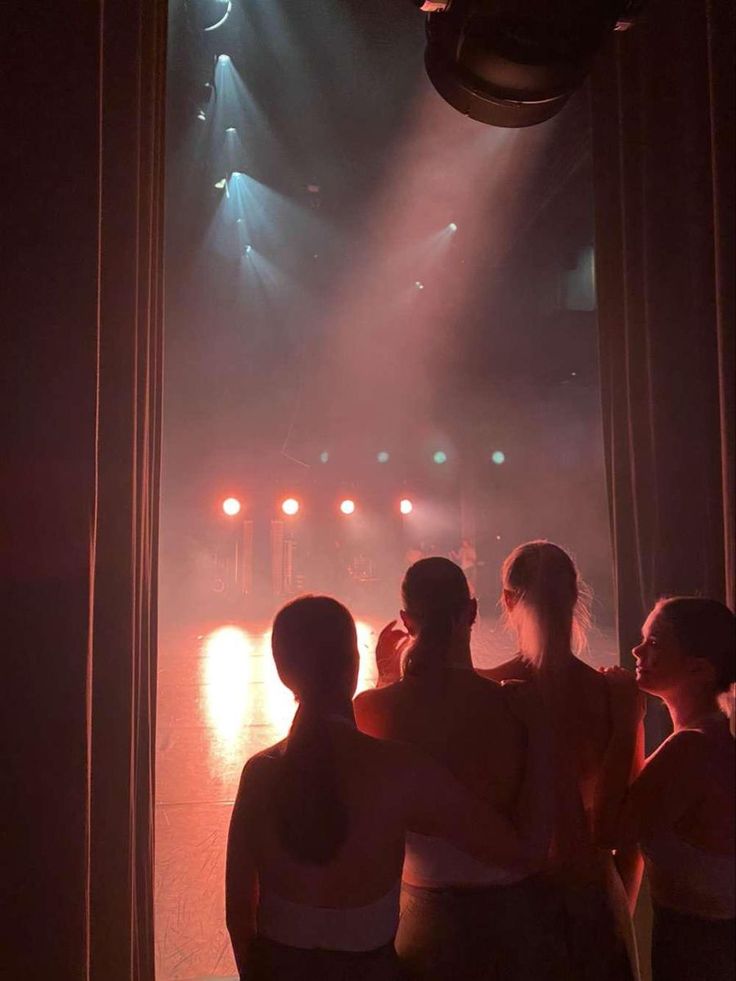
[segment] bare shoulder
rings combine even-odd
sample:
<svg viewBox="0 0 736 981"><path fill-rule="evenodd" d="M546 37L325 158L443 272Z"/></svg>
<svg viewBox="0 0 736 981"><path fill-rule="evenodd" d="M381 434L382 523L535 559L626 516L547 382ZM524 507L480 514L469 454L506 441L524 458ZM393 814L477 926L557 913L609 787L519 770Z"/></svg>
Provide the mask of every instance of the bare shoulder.
<svg viewBox="0 0 736 981"><path fill-rule="evenodd" d="M384 687L364 690L353 699L353 706L357 725L362 732L381 737L382 730L380 725L395 704L399 690L400 681Z"/></svg>
<svg viewBox="0 0 736 981"><path fill-rule="evenodd" d="M610 690L611 683L606 675L576 656L573 661L571 675L573 690L586 714L608 718L609 714Z"/></svg>
<svg viewBox="0 0 736 981"><path fill-rule="evenodd" d="M675 772L682 772L683 768L696 765L711 752L712 742L708 735L701 730L693 729L684 729L670 735L647 760L647 766L655 762L659 769L665 769Z"/></svg>
<svg viewBox="0 0 736 981"><path fill-rule="evenodd" d="M259 752L250 757L244 765L241 776L241 787L247 783L248 787L252 788L263 783L274 771L276 762L282 757L285 739Z"/></svg>
<svg viewBox="0 0 736 981"><path fill-rule="evenodd" d="M476 673L482 678L498 683L508 680L528 680L531 676L530 670L528 665L520 655L516 656L492 668L480 669L476 669Z"/></svg>
<svg viewBox="0 0 736 981"><path fill-rule="evenodd" d="M386 700L386 695L398 682L393 683L393 684L379 688L369 688L364 690L355 696L353 700L353 706L356 711L359 709L363 711L382 704Z"/></svg>

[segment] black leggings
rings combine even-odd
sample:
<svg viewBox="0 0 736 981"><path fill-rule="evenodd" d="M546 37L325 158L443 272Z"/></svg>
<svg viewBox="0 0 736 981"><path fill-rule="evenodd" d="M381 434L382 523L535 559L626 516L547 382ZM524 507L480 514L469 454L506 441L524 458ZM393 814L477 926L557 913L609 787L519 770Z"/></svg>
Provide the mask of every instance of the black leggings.
<svg viewBox="0 0 736 981"><path fill-rule="evenodd" d="M655 904L653 910L652 961L653 981L733 981L736 976L736 920L714 920L687 915Z"/></svg>
<svg viewBox="0 0 736 981"><path fill-rule="evenodd" d="M264 937L255 937L251 944L247 966L246 981L399 981L402 977L397 956L392 942L372 951L360 952L298 948L281 944Z"/></svg>

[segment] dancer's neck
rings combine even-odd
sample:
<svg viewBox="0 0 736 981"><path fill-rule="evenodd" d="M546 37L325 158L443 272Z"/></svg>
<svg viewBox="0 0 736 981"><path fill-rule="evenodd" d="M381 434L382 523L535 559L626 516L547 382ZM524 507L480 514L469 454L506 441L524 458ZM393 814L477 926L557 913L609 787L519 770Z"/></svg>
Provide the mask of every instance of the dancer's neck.
<svg viewBox="0 0 736 981"><path fill-rule="evenodd" d="M668 694L665 700L673 722L675 732L685 729L697 727L705 722L718 721L720 716L724 716L719 706L717 696L711 691L680 691Z"/></svg>

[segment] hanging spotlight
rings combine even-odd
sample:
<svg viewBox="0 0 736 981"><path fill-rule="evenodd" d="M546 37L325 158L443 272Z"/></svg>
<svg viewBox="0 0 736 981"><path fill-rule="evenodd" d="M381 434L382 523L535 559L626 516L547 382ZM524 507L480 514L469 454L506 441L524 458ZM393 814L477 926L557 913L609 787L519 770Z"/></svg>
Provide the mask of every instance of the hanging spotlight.
<svg viewBox="0 0 736 981"><path fill-rule="evenodd" d="M643 4L643 0L424 0L413 0L427 14L425 64L430 81L441 96L457 110L481 122L502 127L525 127L545 121L557 114L589 73L593 57L613 30L628 27Z"/></svg>
<svg viewBox="0 0 736 981"><path fill-rule="evenodd" d="M354 501L350 499L344 499L340 504L340 511L345 515L351 515L355 512L356 506Z"/></svg>
<svg viewBox="0 0 736 981"><path fill-rule="evenodd" d="M399 509L401 514L405 516L411 514L413 510L413 502L407 498L403 498L399 503Z"/></svg>
<svg viewBox="0 0 736 981"><path fill-rule="evenodd" d="M232 0L186 0L186 9L191 22L198 31L209 32L216 30L226 22L232 11Z"/></svg>
<svg viewBox="0 0 736 981"><path fill-rule="evenodd" d="M284 514L288 516L294 516L300 511L300 504L298 500L294 498L286 498L281 504L281 509Z"/></svg>
<svg viewBox="0 0 736 981"><path fill-rule="evenodd" d="M238 516L242 509L242 504L237 498L229 497L222 501L221 507L224 514L230 517Z"/></svg>

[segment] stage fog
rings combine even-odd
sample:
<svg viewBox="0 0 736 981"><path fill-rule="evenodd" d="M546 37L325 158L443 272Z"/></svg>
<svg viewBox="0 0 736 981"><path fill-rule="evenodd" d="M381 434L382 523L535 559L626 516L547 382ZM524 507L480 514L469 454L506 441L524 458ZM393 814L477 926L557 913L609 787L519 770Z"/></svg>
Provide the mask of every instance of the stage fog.
<svg viewBox="0 0 736 981"><path fill-rule="evenodd" d="M224 843L230 808L244 759L285 732L295 709L269 659L269 622L277 608L299 592L327 592L347 603L359 624L363 687L376 677L371 657L376 630L399 613L401 572L421 554L447 554L464 567L481 604L473 657L485 665L510 654L512 640L498 620L499 566L514 545L532 538L550 538L570 549L594 594L590 660L613 662L610 554L601 429L594 274L593 208L587 92L580 93L555 120L527 130L495 130L461 116L441 100L424 75L422 16L409 4L391 0L273 0L179 3L170 13L166 254L166 378L162 522L157 787L157 932L159 981L236 976L224 925Z"/></svg>

